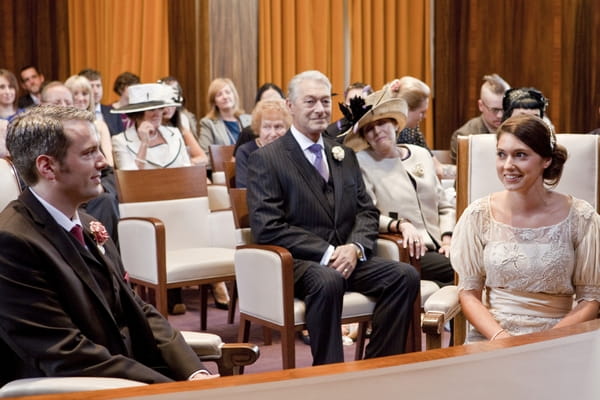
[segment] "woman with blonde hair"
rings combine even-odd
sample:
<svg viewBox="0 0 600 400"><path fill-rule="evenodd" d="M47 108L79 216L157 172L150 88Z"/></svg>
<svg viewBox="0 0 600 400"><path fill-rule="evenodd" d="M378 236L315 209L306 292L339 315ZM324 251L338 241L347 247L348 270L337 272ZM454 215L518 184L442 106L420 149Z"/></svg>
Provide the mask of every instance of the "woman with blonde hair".
<svg viewBox="0 0 600 400"><path fill-rule="evenodd" d="M74 75L65 80L65 85L71 92L73 96L73 106L77 108L89 111L95 114L95 104L93 99L92 88L90 82L86 77L78 75ZM104 121L96 119L95 124L96 127L100 136L100 145L107 162L112 167L114 165L111 136L108 127Z"/></svg>
<svg viewBox="0 0 600 400"><path fill-rule="evenodd" d="M240 106L239 96L234 84L229 78L216 78L210 84L208 90L208 102L210 106L210 110L200 122L200 133L199 142L202 149L209 156L209 147L211 144L224 145L234 145L238 139L242 129L251 124L251 118Z"/></svg>

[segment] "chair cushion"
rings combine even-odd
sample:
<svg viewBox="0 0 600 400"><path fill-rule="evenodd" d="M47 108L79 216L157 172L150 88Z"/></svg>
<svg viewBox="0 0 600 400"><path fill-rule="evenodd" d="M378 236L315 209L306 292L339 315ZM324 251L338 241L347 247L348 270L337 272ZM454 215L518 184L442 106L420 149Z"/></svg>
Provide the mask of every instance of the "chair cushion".
<svg viewBox="0 0 600 400"><path fill-rule="evenodd" d="M197 248L173 250L167 252L167 283L214 277L234 275L234 261L235 249L211 247L209 248Z"/></svg>
<svg viewBox="0 0 600 400"><path fill-rule="evenodd" d="M434 293L439 290L440 290L440 288L435 282L427 280L421 280L420 283L421 305L421 307L423 307L427 299Z"/></svg>
<svg viewBox="0 0 600 400"><path fill-rule="evenodd" d="M132 387L147 385L142 382L118 378L90 377L44 377L40 378L33 378L21 379L10 382L0 388L0 397L15 397L57 393L111 389Z"/></svg>
<svg viewBox="0 0 600 400"><path fill-rule="evenodd" d="M223 343L219 335L201 332L185 331L181 331L181 333L188 345L190 345L196 354L203 359L216 359L221 357L221 347Z"/></svg>
<svg viewBox="0 0 600 400"><path fill-rule="evenodd" d="M425 312L434 312L441 313L447 316L454 316L460 308L458 297L458 287L453 285L446 286L437 291L428 298L424 305Z"/></svg>

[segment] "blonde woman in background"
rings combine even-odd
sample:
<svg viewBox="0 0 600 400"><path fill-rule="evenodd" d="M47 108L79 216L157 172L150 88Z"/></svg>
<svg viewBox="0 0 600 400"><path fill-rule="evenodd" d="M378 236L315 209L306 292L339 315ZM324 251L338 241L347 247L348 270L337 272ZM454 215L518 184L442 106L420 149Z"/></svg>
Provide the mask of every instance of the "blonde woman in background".
<svg viewBox="0 0 600 400"><path fill-rule="evenodd" d="M237 141L243 128L250 125L251 121L250 115L244 113L244 110L240 106L239 96L234 84L229 78L216 78L210 84L208 90L208 101L210 108L209 112L200 120L200 133L199 142L202 149L209 156L209 146L213 144L218 145L234 145Z"/></svg>
<svg viewBox="0 0 600 400"><path fill-rule="evenodd" d="M73 106L79 109L87 110L95 114L95 104L93 98L91 85L88 79L83 76L78 75L74 75L65 80L65 85L71 92L73 96ZM94 122L100 136L100 143L102 151L106 159L107 164L114 167L114 161L113 157L111 136L108 127L104 121L96 119Z"/></svg>

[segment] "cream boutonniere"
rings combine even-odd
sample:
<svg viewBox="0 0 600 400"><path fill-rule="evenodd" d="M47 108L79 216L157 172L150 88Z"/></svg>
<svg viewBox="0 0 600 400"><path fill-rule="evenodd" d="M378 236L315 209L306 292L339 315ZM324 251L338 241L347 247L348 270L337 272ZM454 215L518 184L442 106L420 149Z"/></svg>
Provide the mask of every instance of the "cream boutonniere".
<svg viewBox="0 0 600 400"><path fill-rule="evenodd" d="M333 158L336 160L341 162L344 159L345 155L344 149L340 146L334 146L331 150Z"/></svg>
<svg viewBox="0 0 600 400"><path fill-rule="evenodd" d="M103 224L97 221L91 221L89 227L95 241L99 250L104 254L105 250L103 246L107 241L109 239L109 235L106 229Z"/></svg>
<svg viewBox="0 0 600 400"><path fill-rule="evenodd" d="M416 164L412 170L412 174L418 177L423 177L424 173L424 170L423 165L419 163L420 164Z"/></svg>

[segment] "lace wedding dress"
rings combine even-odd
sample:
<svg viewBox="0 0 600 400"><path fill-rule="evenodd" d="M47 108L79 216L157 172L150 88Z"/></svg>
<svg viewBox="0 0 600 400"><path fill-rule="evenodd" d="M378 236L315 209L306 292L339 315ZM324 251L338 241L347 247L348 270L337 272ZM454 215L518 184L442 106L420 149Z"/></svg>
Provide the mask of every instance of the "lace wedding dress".
<svg viewBox="0 0 600 400"><path fill-rule="evenodd" d="M459 275L459 290L483 290L484 303L501 326L514 336L549 329L571 310L575 300L600 300L600 231L599 216L589 203L573 198L568 216L557 224L538 228L516 228L493 220L489 196L472 203L464 212L454 231L451 254L452 265ZM471 342L486 339L471 326L466 340Z"/></svg>

